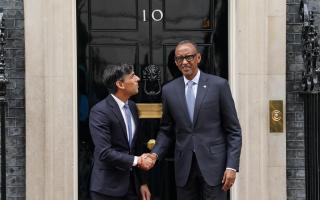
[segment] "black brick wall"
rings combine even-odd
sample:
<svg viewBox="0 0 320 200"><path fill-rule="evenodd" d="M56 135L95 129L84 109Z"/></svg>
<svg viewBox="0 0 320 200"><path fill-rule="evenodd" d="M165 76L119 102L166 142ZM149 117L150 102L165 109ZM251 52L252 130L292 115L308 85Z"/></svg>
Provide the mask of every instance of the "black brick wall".
<svg viewBox="0 0 320 200"><path fill-rule="evenodd" d="M301 32L302 24L299 17L300 0L287 0L287 50L286 58L287 60L287 78L286 80L287 84L286 89L287 87L287 200L306 200L305 190L304 145L304 123L303 100L299 94L302 72L304 68L302 56L301 39ZM315 17L315 24L319 32L320 17L318 13L320 12L320 0L305 0L310 10L316 12Z"/></svg>
<svg viewBox="0 0 320 200"><path fill-rule="evenodd" d="M7 39L7 44L6 46L7 52L6 56L7 72L9 83L7 87L7 96L8 102L6 112L7 154L7 200L20 200L25 199L25 70L24 47L24 23L23 0L0 0L0 7L3 8L6 27Z"/></svg>

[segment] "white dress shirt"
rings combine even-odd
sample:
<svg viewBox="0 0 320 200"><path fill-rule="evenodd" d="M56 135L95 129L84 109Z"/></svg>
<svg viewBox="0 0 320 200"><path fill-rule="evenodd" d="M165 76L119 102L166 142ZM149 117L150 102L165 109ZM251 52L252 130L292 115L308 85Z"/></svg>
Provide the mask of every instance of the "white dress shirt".
<svg viewBox="0 0 320 200"><path fill-rule="evenodd" d="M200 75L200 71L199 69L196 75L191 81L195 82L194 83L192 86L193 94L195 95L195 99L197 95L197 91ZM185 86L185 95L187 95L187 83L191 80L189 80L184 76L183 75Z"/></svg>

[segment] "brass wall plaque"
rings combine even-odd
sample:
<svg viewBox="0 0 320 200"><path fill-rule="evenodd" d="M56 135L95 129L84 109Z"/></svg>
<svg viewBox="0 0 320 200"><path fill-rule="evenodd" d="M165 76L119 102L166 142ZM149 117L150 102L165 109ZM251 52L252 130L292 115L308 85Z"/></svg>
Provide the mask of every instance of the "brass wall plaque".
<svg viewBox="0 0 320 200"><path fill-rule="evenodd" d="M283 128L284 124L283 119L283 101L281 100L270 100L269 103L269 112L270 128L270 132L283 132Z"/></svg>
<svg viewBox="0 0 320 200"><path fill-rule="evenodd" d="M161 118L162 116L162 104L160 103L137 103L137 105L139 112L139 118L143 119L144 118L150 118L148 119L157 118Z"/></svg>

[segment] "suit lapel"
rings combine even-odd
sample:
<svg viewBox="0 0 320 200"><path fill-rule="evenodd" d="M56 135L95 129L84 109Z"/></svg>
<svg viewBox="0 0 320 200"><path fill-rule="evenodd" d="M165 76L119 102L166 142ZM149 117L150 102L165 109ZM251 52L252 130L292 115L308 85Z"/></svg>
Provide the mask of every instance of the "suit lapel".
<svg viewBox="0 0 320 200"><path fill-rule="evenodd" d="M188 113L187 105L186 101L185 90L185 85L183 77L182 77L178 80L178 84L176 86L176 93L180 100L179 103L183 104L182 105L182 107L185 117L189 122L190 123L192 123Z"/></svg>
<svg viewBox="0 0 320 200"><path fill-rule="evenodd" d="M200 77L198 85L197 92L196 100L195 104L193 122L194 120L193 126L195 125L198 117L199 111L201 105L203 100L207 93L207 87L206 82L207 84L207 78L204 73L200 72Z"/></svg>
<svg viewBox="0 0 320 200"><path fill-rule="evenodd" d="M129 143L127 137L128 139L127 135L126 126L122 115L120 109L118 105L111 95L109 95L109 97L107 99L108 102L111 107L112 107L112 111L118 120L120 122L123 134L128 145L129 147Z"/></svg>

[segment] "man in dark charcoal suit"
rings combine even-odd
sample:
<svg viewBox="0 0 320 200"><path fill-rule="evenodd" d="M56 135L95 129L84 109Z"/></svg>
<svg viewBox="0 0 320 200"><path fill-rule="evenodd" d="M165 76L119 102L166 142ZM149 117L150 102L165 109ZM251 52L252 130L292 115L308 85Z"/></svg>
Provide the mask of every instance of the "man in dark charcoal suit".
<svg viewBox="0 0 320 200"><path fill-rule="evenodd" d="M225 79L212 75L207 74L199 70L198 65L201 60L201 56L197 49L197 45L192 41L182 41L177 46L175 50L175 62L183 76L172 81L163 86L162 94L163 112L159 133L156 140L156 144L149 156L154 159L163 157L171 142L175 139L175 177L177 189L177 196L178 200L227 200L227 192L234 183L236 177L236 173L239 169L239 162L242 140L241 135L241 131L229 85Z"/></svg>
<svg viewBox="0 0 320 200"><path fill-rule="evenodd" d="M91 177L90 186L91 196L92 200L138 200L136 199L150 200L150 193L148 187L145 183L143 173L138 167L142 169L149 168L153 161L143 154L140 156L133 156L137 154L141 155L142 143L139 139L140 138L138 113L136 105L133 101L127 100L138 93L138 85L139 77L134 74L132 66L126 65L109 65L103 73L103 80L110 93L105 99L97 103L91 110L89 120L89 125L91 134L95 147L94 151L93 166Z"/></svg>

